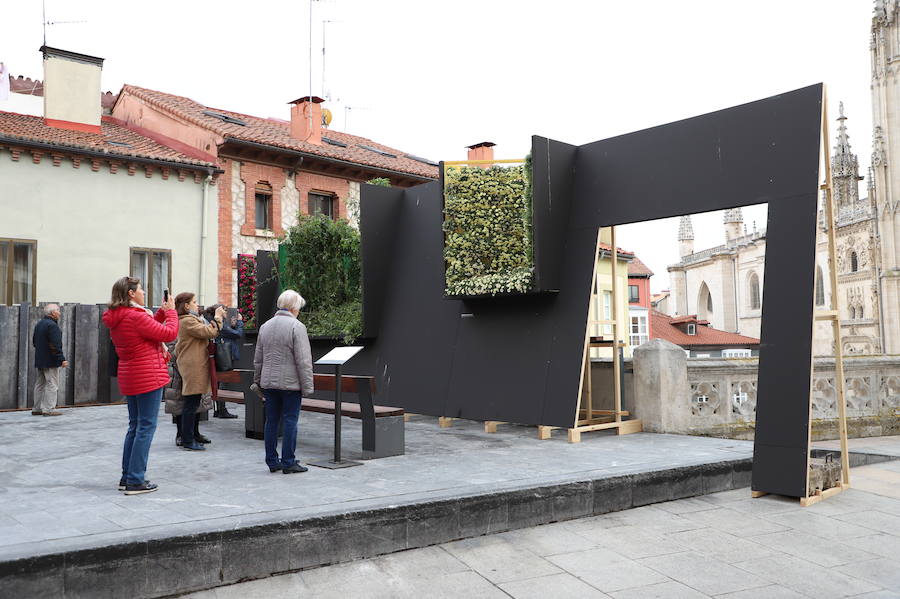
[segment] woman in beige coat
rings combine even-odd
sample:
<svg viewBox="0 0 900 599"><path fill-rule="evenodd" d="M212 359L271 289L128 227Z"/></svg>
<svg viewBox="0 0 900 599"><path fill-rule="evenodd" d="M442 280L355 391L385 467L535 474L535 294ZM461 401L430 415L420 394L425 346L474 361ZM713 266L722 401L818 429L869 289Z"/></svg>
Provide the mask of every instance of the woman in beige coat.
<svg viewBox="0 0 900 599"><path fill-rule="evenodd" d="M179 293L175 300L175 307L179 317L179 332L175 348L176 363L183 382L182 393L184 404L180 426L182 448L188 450L204 450L205 446L199 442L195 435L196 410L200 403L202 395L211 391L208 361L209 357L208 342L219 335L225 311L221 306L216 310L214 321L208 323L200 317L195 295L189 292Z"/></svg>

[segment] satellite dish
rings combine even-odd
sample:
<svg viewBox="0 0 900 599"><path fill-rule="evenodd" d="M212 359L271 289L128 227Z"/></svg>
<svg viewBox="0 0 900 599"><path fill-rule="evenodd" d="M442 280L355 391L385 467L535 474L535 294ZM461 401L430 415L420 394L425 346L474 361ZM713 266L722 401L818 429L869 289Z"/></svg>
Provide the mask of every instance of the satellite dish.
<svg viewBox="0 0 900 599"><path fill-rule="evenodd" d="M323 125L328 127L332 121L333 116L331 111L327 108L323 108L322 113L322 117Z"/></svg>

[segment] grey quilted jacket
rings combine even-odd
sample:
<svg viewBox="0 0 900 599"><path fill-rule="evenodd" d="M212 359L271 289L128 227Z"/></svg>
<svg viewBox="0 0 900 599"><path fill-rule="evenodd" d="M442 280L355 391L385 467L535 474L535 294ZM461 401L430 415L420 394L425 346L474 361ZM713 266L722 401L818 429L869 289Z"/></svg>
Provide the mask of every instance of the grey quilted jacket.
<svg viewBox="0 0 900 599"><path fill-rule="evenodd" d="M254 382L263 389L298 390L307 398L314 392L311 351L306 327L288 311L279 310L274 316L260 327L254 357Z"/></svg>

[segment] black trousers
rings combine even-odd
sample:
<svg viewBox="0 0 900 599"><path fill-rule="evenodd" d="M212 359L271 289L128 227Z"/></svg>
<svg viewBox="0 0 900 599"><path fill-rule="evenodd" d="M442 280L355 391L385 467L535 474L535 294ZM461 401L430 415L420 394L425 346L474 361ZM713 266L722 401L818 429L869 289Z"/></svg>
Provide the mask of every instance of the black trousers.
<svg viewBox="0 0 900 599"><path fill-rule="evenodd" d="M184 407L182 415L176 417L176 424L178 424L183 445L189 445L195 442L195 436L199 435L199 422L196 416L196 412L201 400L201 394L183 395Z"/></svg>

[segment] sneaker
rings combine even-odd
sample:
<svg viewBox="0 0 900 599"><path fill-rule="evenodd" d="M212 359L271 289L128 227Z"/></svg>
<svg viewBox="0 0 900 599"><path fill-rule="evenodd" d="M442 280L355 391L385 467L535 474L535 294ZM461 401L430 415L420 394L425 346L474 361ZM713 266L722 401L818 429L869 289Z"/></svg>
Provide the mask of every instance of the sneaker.
<svg viewBox="0 0 900 599"><path fill-rule="evenodd" d="M279 466L270 466L269 465L270 473L274 473L282 470L282 468L279 464Z"/></svg>
<svg viewBox="0 0 900 599"><path fill-rule="evenodd" d="M199 443L195 440L192 444L182 444L182 449L186 450L201 451L206 449L205 446Z"/></svg>
<svg viewBox="0 0 900 599"><path fill-rule="evenodd" d="M296 463L282 469L284 474L301 473L308 471L308 468L298 463Z"/></svg>
<svg viewBox="0 0 900 599"><path fill-rule="evenodd" d="M124 491L126 488L126 481L125 477L122 477L119 482L118 485L118 491Z"/></svg>
<svg viewBox="0 0 900 599"><path fill-rule="evenodd" d="M213 415L218 418L230 419L239 418L236 414L231 413L226 410L222 410L220 411L215 411Z"/></svg>
<svg viewBox="0 0 900 599"><path fill-rule="evenodd" d="M41 416L42 414L42 412L38 410L32 410L31 414L34 416Z"/></svg>
<svg viewBox="0 0 900 599"><path fill-rule="evenodd" d="M153 492L158 489L158 485L155 484L148 481L146 481L138 485L127 485L124 492L125 495L133 495Z"/></svg>
<svg viewBox="0 0 900 599"><path fill-rule="evenodd" d="M47 412L43 412L42 415L45 416L61 416L62 414L61 412L57 411L51 411Z"/></svg>
<svg viewBox="0 0 900 599"><path fill-rule="evenodd" d="M195 435L195 438L196 442L203 444L209 444L211 443L211 439L201 434L199 435Z"/></svg>
<svg viewBox="0 0 900 599"><path fill-rule="evenodd" d="M180 435L178 436L176 436L175 442L176 446L181 447L182 445L182 440Z"/></svg>

